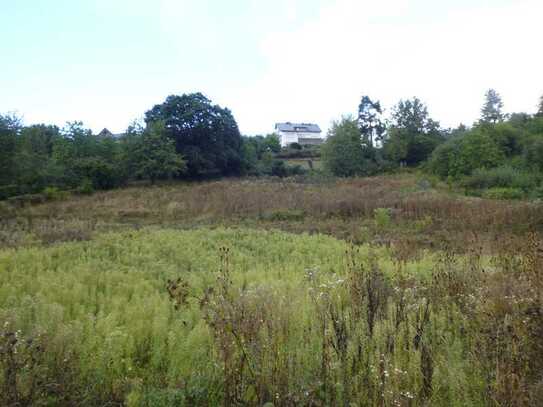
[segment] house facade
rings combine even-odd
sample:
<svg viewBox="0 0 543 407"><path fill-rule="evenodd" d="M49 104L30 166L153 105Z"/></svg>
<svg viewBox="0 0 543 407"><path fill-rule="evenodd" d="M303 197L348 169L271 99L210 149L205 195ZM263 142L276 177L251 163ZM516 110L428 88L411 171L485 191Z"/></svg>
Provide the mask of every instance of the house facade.
<svg viewBox="0 0 543 407"><path fill-rule="evenodd" d="M307 123L297 123L285 122L275 124L275 133L279 136L280 140L281 146L285 147L293 143L297 143L301 145L319 145L323 143L325 139L320 128L317 124Z"/></svg>

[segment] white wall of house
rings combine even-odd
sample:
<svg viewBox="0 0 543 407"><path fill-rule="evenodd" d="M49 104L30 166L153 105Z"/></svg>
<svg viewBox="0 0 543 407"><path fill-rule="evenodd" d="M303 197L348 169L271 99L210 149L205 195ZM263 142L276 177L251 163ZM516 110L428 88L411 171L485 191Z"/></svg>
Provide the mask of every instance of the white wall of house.
<svg viewBox="0 0 543 407"><path fill-rule="evenodd" d="M277 131L277 133L280 137L281 147L285 147L292 143L298 143L299 138L319 138L323 139L322 133L308 132L289 132Z"/></svg>

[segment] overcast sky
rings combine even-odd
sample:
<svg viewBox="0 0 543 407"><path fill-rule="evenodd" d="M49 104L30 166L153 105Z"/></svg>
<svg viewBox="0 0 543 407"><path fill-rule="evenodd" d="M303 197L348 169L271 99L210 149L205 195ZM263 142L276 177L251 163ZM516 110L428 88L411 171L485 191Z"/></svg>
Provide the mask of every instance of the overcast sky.
<svg viewBox="0 0 543 407"><path fill-rule="evenodd" d="M277 121L315 122L326 129L332 120L346 113L355 113L361 96L365 94L380 100L388 109L401 98L417 96L429 105L430 114L444 126L455 126L462 122L470 124L478 117L485 90L492 87L502 94L507 112L520 111L535 112L539 96L543 94L543 0L133 0L0 0L0 113L15 112L22 115L26 124L42 122L63 125L66 121L81 120L96 132L105 127L120 133L131 122L168 95L201 91L214 102L231 109L243 134L269 133Z"/></svg>

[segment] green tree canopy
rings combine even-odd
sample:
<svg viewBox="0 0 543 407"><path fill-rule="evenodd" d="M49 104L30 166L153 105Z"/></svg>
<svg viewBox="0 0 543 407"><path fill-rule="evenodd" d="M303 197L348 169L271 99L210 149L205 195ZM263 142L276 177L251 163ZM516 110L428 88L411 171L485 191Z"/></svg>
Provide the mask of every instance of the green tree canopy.
<svg viewBox="0 0 543 407"><path fill-rule="evenodd" d="M444 178L458 179L463 176L471 174L475 169L482 168L492 168L497 166L505 160L505 155L494 138L480 128L476 128L461 136L450 139L436 148L433 152L429 161L428 165L431 171Z"/></svg>
<svg viewBox="0 0 543 407"><path fill-rule="evenodd" d="M22 127L21 120L17 116L8 114L6 115L0 115L0 186L15 183L15 178L16 174L15 167L15 154L17 147L19 133Z"/></svg>
<svg viewBox="0 0 543 407"><path fill-rule="evenodd" d="M55 143L58 143L61 137L59 128L55 126L50 126L41 124L25 127L21 130L16 162L17 178L18 183L25 186L20 192L28 191L29 192L41 190L49 185L54 185L56 182L57 171L53 171L51 160Z"/></svg>
<svg viewBox="0 0 543 407"><path fill-rule="evenodd" d="M382 118L382 109L379 101L373 101L367 96L363 96L359 105L358 112L358 123L363 140L366 145L373 147L375 142L381 142L385 129L385 124Z"/></svg>
<svg viewBox="0 0 543 407"><path fill-rule="evenodd" d="M410 100L401 100L393 109L391 126L388 129L384 144L384 148L385 156L393 161L406 164L409 166L418 165L429 157L432 152L444 139L439 127L439 123L430 118L428 112L427 108L417 97Z"/></svg>
<svg viewBox="0 0 543 407"><path fill-rule="evenodd" d="M363 143L357 120L350 117L344 117L339 121L334 122L329 132L327 140L322 147L322 159L324 168L334 175L341 176L369 175L374 173L377 167L375 161L373 148Z"/></svg>
<svg viewBox="0 0 543 407"><path fill-rule="evenodd" d="M171 177L177 175L186 171L186 163L181 156L176 151L174 141L169 138L163 121L156 121L148 124L144 130L140 127L130 127L123 142L125 154L126 165L133 174L144 179L148 179L153 183L157 180Z"/></svg>
<svg viewBox="0 0 543 407"><path fill-rule="evenodd" d="M144 115L147 124L163 120L168 135L175 143L176 151L185 157L189 175L193 176L207 174L220 174L224 175L237 174L241 171L241 136L236 122L230 110L212 104L210 100L200 93L193 93L180 96L172 95L167 97L164 103L156 105Z"/></svg>

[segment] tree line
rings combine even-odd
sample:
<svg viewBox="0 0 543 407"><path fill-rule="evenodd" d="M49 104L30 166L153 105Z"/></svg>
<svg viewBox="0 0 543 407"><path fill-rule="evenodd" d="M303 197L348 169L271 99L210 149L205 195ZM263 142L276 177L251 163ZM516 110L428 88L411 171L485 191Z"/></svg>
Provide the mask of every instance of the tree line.
<svg viewBox="0 0 543 407"><path fill-rule="evenodd" d="M194 179L205 177L270 174L280 175L284 168L272 155L280 150L279 140L274 135L251 137L242 137L237 124L230 110L214 104L200 92L181 96L171 95L162 103L154 106L145 113L144 123L133 123L119 138L109 134L95 135L80 122L70 122L63 128L43 124L24 126L20 118L11 114L0 115L0 199L18 195L39 193L47 189L70 190L86 193L98 189L107 189L120 186L132 180L147 179L153 183L158 180L175 178Z"/></svg>
<svg viewBox="0 0 543 407"><path fill-rule="evenodd" d="M486 92L480 118L469 127L462 124L455 129L446 129L430 117L427 107L419 98L402 100L393 108L390 117L386 118L380 103L366 96L362 97L357 117L347 116L333 123L321 152L325 168L336 176L364 176L393 171L401 167L417 167L448 181L462 186L474 194L487 192L510 197L524 196L540 188L543 175L543 96L539 102L538 111L532 115L525 113L504 114L503 102L498 92L492 89Z"/></svg>
<svg viewBox="0 0 543 407"><path fill-rule="evenodd" d="M472 191L486 191L494 188L513 189L500 192L508 195L525 194L540 187L543 170L543 96L537 114L516 113L509 115L503 113L503 103L499 94L491 89L486 93L480 119L470 126L461 125L454 129L445 129L429 115L427 106L418 98L400 100L387 118L380 103L367 96L362 97L356 117L347 116L332 124L326 141L320 150L305 151L298 145L282 151L278 138L274 135L247 137L241 135L232 112L228 109L214 104L201 93L168 96L164 102L156 105L146 112L143 123L133 123L120 137L105 134L95 135L80 122L69 122L64 128L43 124L25 126L17 115L0 115L0 198L42 192L47 189L70 190L86 193L98 189L115 188L133 180L146 179L153 183L158 180L175 178L192 179L227 176L260 175L288 176L304 172L300 167L286 165L284 158L294 157L303 158L321 154L325 172L337 176L365 176L394 171L402 167L419 167L448 181L462 184Z"/></svg>

